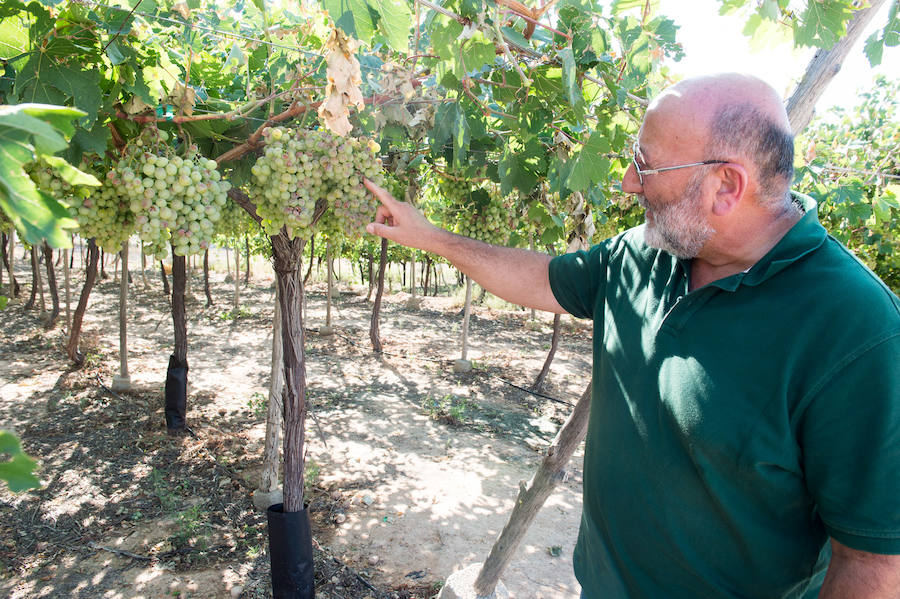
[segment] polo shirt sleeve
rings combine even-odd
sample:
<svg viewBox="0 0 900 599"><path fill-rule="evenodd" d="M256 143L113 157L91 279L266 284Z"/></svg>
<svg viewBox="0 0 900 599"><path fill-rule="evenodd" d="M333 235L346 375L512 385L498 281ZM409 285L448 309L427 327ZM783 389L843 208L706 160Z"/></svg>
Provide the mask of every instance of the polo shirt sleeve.
<svg viewBox="0 0 900 599"><path fill-rule="evenodd" d="M579 251L558 256L551 261L549 267L549 277L551 289L558 303L568 312L577 318L593 318L597 296L605 291L607 266L609 253L608 243L605 242L594 246L587 251Z"/></svg>
<svg viewBox="0 0 900 599"><path fill-rule="evenodd" d="M807 482L829 536L853 549L882 554L900 554L900 331L895 331L858 349L835 367L828 379L823 381L805 410L798 430Z"/></svg>

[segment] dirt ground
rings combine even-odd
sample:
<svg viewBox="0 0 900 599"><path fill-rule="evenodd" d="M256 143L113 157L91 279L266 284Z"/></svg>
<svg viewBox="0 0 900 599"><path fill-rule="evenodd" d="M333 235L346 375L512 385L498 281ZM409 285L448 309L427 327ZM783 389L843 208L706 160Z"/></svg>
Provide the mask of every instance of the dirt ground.
<svg viewBox="0 0 900 599"><path fill-rule="evenodd" d="M23 312L24 299L14 300L0 315L0 429L13 429L38 463L42 489L16 495L0 489L0 597L202 598L271 597L265 515L252 509L251 494L260 482L274 299L273 276L263 261L256 262L250 283L241 290L241 310L231 311L233 284L225 279L224 255L214 255L211 281L214 306L206 308L200 272L191 282L194 300L188 302L189 372L188 424L195 435L176 439L166 436L162 409L165 374L172 343L171 315L158 272L147 271L148 288L133 262L128 364L133 391L115 394L108 389L118 369L118 286L111 267L92 293L81 342L86 364L75 370L62 353L64 323L46 331L37 310ZM346 267L333 308L334 336L318 335L325 313L325 285L314 281L309 287L305 325L311 418L307 426L308 490L315 548L317 596L331 598L431 598L451 572L484 560L511 512L520 481L528 480L571 406L527 394L508 383L529 387L549 349L551 317L502 307L491 298L473 310L469 357L476 367L468 374L453 374L462 319L459 293L425 297L420 309L409 309L397 281L383 302L381 325L384 354L373 353L368 334L372 303L365 298L366 288L349 280ZM551 495L501 579L515 598L575 598L581 590L572 573L572 556L581 510L581 450L571 462L568 479ZM590 327L565 318L561 343L544 394L574 404L589 379ZM18 276L26 299L31 279L18 250ZM73 310L82 281L77 259L72 296Z"/></svg>

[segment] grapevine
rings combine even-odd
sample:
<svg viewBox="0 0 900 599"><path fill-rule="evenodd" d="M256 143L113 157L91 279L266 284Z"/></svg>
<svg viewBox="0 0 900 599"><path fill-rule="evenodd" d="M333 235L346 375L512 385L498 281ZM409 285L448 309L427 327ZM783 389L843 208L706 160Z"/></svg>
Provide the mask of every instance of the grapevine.
<svg viewBox="0 0 900 599"><path fill-rule="evenodd" d="M364 225L371 221L376 208L376 201L363 185L362 178L366 177L378 184L383 183L382 166L376 153L380 149L376 143L360 138L341 138L327 131L270 127L264 133L266 148L252 168L254 183L253 195L263 227L269 235L276 235L284 226L290 238L309 237L315 227L334 236L339 232L353 238L362 235Z"/></svg>

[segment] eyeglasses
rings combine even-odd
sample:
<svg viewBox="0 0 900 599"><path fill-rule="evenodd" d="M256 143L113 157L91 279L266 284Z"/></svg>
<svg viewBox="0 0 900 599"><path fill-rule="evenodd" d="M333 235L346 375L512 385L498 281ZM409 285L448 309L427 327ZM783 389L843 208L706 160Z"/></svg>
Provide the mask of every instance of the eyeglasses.
<svg viewBox="0 0 900 599"><path fill-rule="evenodd" d="M651 169L642 169L639 164L638 157L641 154L638 142L636 140L633 145L633 164L641 185L643 186L643 176L655 174L662 172L697 166L715 164L725 164L729 161L719 160L709 160L687 164Z"/></svg>

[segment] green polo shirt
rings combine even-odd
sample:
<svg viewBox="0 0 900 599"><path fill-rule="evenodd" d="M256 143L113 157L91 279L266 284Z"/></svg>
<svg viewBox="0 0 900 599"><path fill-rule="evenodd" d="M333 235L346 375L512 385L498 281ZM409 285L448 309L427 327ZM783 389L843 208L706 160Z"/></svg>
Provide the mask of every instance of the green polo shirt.
<svg viewBox="0 0 900 599"><path fill-rule="evenodd" d="M900 553L900 300L818 223L814 201L797 196L807 213L764 258L749 270L688 292L689 263L644 244L641 226L582 252L557 257L550 264L550 285L561 306L575 316L594 319L593 394L584 465L584 508L574 559L575 570L586 597L600 599L630 598L815 597L830 557L829 536L850 547L877 553Z"/></svg>

